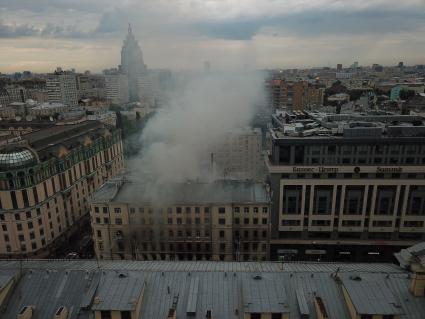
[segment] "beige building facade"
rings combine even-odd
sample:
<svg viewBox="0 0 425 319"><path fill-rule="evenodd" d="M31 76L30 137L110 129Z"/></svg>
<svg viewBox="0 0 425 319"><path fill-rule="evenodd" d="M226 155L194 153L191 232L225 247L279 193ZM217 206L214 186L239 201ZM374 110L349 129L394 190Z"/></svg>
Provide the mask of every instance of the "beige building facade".
<svg viewBox="0 0 425 319"><path fill-rule="evenodd" d="M75 125L54 126L22 135L22 141L15 145L4 145L0 152L0 257L44 257L54 251L56 243L85 222L89 209L87 197L99 188L99 186L123 168L123 156L120 132L99 122L87 122Z"/></svg>
<svg viewBox="0 0 425 319"><path fill-rule="evenodd" d="M211 185L200 183L179 184L166 200L144 200L145 194L134 182L120 180L106 183L91 199L91 218L96 255L101 259L171 260L267 260L269 248L270 218L270 203L267 191L263 184L247 182L216 182ZM188 199L168 200L180 192L188 194ZM214 187L221 187L222 197L212 193ZM159 201L167 204L159 205Z"/></svg>

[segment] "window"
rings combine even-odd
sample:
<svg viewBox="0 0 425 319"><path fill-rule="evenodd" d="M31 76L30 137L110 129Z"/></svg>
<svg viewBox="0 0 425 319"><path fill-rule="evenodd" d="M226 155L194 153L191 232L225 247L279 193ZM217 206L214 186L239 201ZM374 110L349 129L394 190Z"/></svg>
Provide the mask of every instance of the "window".
<svg viewBox="0 0 425 319"><path fill-rule="evenodd" d="M249 213L249 207L244 207L244 213Z"/></svg>
<svg viewBox="0 0 425 319"><path fill-rule="evenodd" d="M253 319L261 319L261 313L251 313L251 314L250 318Z"/></svg>
<svg viewBox="0 0 425 319"><path fill-rule="evenodd" d="M101 319L112 319L111 312L109 311L101 311Z"/></svg>
<svg viewBox="0 0 425 319"><path fill-rule="evenodd" d="M263 213L268 213L268 207L263 207L262 210Z"/></svg>
<svg viewBox="0 0 425 319"><path fill-rule="evenodd" d="M244 218L244 224L249 224L250 223L249 218Z"/></svg>
<svg viewBox="0 0 425 319"><path fill-rule="evenodd" d="M28 222L28 228L31 229L33 228L33 222Z"/></svg>
<svg viewBox="0 0 425 319"><path fill-rule="evenodd" d="M240 211L240 207L234 207L234 211L235 213L239 213Z"/></svg>
<svg viewBox="0 0 425 319"><path fill-rule="evenodd" d="M225 219L224 218L220 218L218 221L220 225L225 225Z"/></svg>
<svg viewBox="0 0 425 319"><path fill-rule="evenodd" d="M102 210L104 214L107 214L108 212L108 208L107 207L103 207Z"/></svg>
<svg viewBox="0 0 425 319"><path fill-rule="evenodd" d="M20 220L20 215L21 214L17 213L14 215L15 219L16 220Z"/></svg>
<svg viewBox="0 0 425 319"><path fill-rule="evenodd" d="M204 213L207 214L209 213L209 207L205 207L204 209Z"/></svg>
<svg viewBox="0 0 425 319"><path fill-rule="evenodd" d="M130 311L121 311L121 319L131 319L131 315Z"/></svg>
<svg viewBox="0 0 425 319"><path fill-rule="evenodd" d="M182 208L180 207L176 207L176 211L178 214L182 213Z"/></svg>
<svg viewBox="0 0 425 319"><path fill-rule="evenodd" d="M225 207L219 207L218 210L219 213L221 214L225 213Z"/></svg>
<svg viewBox="0 0 425 319"><path fill-rule="evenodd" d="M225 236L225 231L221 230L219 233L219 237L221 238L224 238Z"/></svg>
<svg viewBox="0 0 425 319"><path fill-rule="evenodd" d="M186 213L190 214L191 212L191 208L190 207L186 207L186 210L185 208Z"/></svg>
<svg viewBox="0 0 425 319"><path fill-rule="evenodd" d="M3 224L2 226L2 230L5 231L7 231L7 225Z"/></svg>
<svg viewBox="0 0 425 319"><path fill-rule="evenodd" d="M114 212L117 214L121 213L121 208L114 208Z"/></svg>
<svg viewBox="0 0 425 319"><path fill-rule="evenodd" d="M97 237L100 238L102 237L101 231L99 230L97 230Z"/></svg>
<svg viewBox="0 0 425 319"><path fill-rule="evenodd" d="M258 213L258 207L254 207L253 211L254 209L254 213Z"/></svg>
<svg viewBox="0 0 425 319"><path fill-rule="evenodd" d="M95 213L99 213L99 207L95 207L94 209Z"/></svg>
<svg viewBox="0 0 425 319"><path fill-rule="evenodd" d="M19 240L20 241L25 241L25 239L24 235L20 235L18 236Z"/></svg>
<svg viewBox="0 0 425 319"><path fill-rule="evenodd" d="M116 218L115 220L115 224L120 225L122 225L122 219L120 218Z"/></svg>
<svg viewBox="0 0 425 319"><path fill-rule="evenodd" d="M133 208L130 208L130 213L133 213L131 214L135 213L135 208L131 207Z"/></svg>
<svg viewBox="0 0 425 319"><path fill-rule="evenodd" d="M195 214L199 214L200 212L200 207L195 207Z"/></svg>
<svg viewBox="0 0 425 319"><path fill-rule="evenodd" d="M168 222L167 220L168 224L172 224L172 218L168 218Z"/></svg>
<svg viewBox="0 0 425 319"><path fill-rule="evenodd" d="M234 222L237 226L238 224L239 226L240 220L239 218L235 218L234 221Z"/></svg>
<svg viewBox="0 0 425 319"><path fill-rule="evenodd" d="M257 225L258 223L258 218L253 218L253 224Z"/></svg>
<svg viewBox="0 0 425 319"><path fill-rule="evenodd" d="M373 319L373 315L367 314L362 314L360 318L363 319Z"/></svg>
<svg viewBox="0 0 425 319"><path fill-rule="evenodd" d="M18 231L22 231L22 226L19 222L17 225L17 229Z"/></svg>

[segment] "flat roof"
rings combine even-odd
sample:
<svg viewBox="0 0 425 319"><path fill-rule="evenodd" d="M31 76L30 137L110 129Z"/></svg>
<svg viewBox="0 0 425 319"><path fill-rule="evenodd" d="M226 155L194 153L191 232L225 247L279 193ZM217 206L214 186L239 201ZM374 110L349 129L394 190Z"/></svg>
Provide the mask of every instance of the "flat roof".
<svg viewBox="0 0 425 319"><path fill-rule="evenodd" d="M198 182L172 183L165 185L150 185L132 180L123 180L119 181L110 181L104 184L99 190L94 193L91 200L93 203L104 202L127 203L149 203L161 201L166 203L175 204L183 203L188 204L227 203L269 203L270 199L264 183L250 181L228 180L222 180L211 182Z"/></svg>

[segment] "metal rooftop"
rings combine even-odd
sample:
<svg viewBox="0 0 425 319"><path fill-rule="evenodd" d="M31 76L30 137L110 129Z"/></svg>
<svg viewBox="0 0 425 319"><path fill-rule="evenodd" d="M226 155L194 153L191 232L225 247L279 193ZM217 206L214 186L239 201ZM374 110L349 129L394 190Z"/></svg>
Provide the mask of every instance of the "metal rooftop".
<svg viewBox="0 0 425 319"><path fill-rule="evenodd" d="M408 290L410 280L409 273L394 264L344 264L340 263L214 262L121 261L67 260L36 260L32 261L2 260L0 264L0 274L21 269L22 276L17 282L8 301L3 307L2 319L15 319L18 312L25 306L34 305L33 319L52 318L55 312L62 306L68 307L70 319L80 318L84 319L93 318L92 310L132 309L137 296L143 293L139 318L166 318L170 308L175 303L177 318L188 318L205 319L206 311L211 311L215 318L229 318L240 319L244 318L244 312L272 312L289 313L290 319L301 319L303 314L310 313L310 319L317 319L314 303L315 296L320 296L330 318L347 319L351 317L340 286L347 287L360 312L374 306L373 311L381 311L392 308L393 314L400 314L400 319L422 319L425 312L424 297L414 297ZM350 279L350 276L361 276L361 282ZM379 305L370 305L372 299L377 301Z"/></svg>

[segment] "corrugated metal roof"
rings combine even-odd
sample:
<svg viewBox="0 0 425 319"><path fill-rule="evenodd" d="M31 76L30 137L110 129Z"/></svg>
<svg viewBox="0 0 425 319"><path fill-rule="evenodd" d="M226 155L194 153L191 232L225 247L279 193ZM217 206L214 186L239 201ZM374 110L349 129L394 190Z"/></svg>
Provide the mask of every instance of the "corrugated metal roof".
<svg viewBox="0 0 425 319"><path fill-rule="evenodd" d="M109 272L104 272L101 278L99 286L96 292L95 301L92 307L93 310L108 310L129 311L133 311L136 307L137 302L143 293L145 286L145 281L141 278L140 274L135 273Z"/></svg>
<svg viewBox="0 0 425 319"><path fill-rule="evenodd" d="M256 274L256 275L249 277L246 276L242 282L242 296L244 311L250 313L289 313L289 306L287 303L287 299L284 282L281 279L274 276Z"/></svg>
<svg viewBox="0 0 425 319"><path fill-rule="evenodd" d="M5 286L9 284L10 280L11 280L18 275L18 270L11 269L9 270L5 270L0 273L0 289L5 287Z"/></svg>
<svg viewBox="0 0 425 319"><path fill-rule="evenodd" d="M23 276L15 288L2 318L9 319L16 319L16 315L24 305L35 305L33 319L52 318L55 311L61 306L66 306L71 312L70 319L80 318L85 319L89 318L89 312L83 309L95 296L99 296L100 300L109 304L108 310L114 307L127 307L141 289L141 284L145 283L140 318L165 318L172 305L174 297L178 296L176 311L178 318L188 318L187 310L196 307L196 314L189 318L205 319L206 310L211 310L214 318L242 319L246 303L250 303L247 309L260 310L269 312L285 310L290 312L290 319L301 319L299 298L295 292L302 291L305 298L304 311L308 310L312 319L316 318L313 300L315 296L321 296L330 318L347 319L351 318L344 300L340 283L331 276L339 267L338 276L346 278L353 274L361 276L364 286L357 288L366 296L372 285L384 282L385 286L379 287L390 292L392 296L384 298L385 302L391 302L391 298L400 305L401 319L422 319L425 312L424 297L413 297L408 290L410 280L407 272L397 267L383 264L364 266L360 264L326 264L236 263L214 262L109 262L99 263L99 269L95 261L34 261L22 262ZM20 265L18 261L0 261L0 274ZM196 304L193 297L198 279ZM261 275L262 279L256 280L252 278L256 275ZM123 273L126 277L120 278L119 273Z"/></svg>
<svg viewBox="0 0 425 319"><path fill-rule="evenodd" d="M343 272L390 273L405 273L405 270L394 264L384 263L331 263L309 262L227 262L205 261L141 261L119 260L112 261L102 260L54 260L43 259L39 260L0 260L0 269L19 269L20 266L24 269L50 269L54 270L65 269L69 269L93 271L98 269L109 270L120 270L127 271L131 270L140 271L181 271L185 272L196 271L257 272L309 272L316 273L321 272L328 273L337 271L341 273Z"/></svg>
<svg viewBox="0 0 425 319"><path fill-rule="evenodd" d="M396 299L390 290L389 287L384 280L376 280L363 278L359 276L349 277L343 276L342 282L349 295L358 314L385 315L391 315L402 314L401 304Z"/></svg>
<svg viewBox="0 0 425 319"><path fill-rule="evenodd" d="M68 319L83 318L87 318L84 313L79 311L79 307L84 289L87 283L84 271L49 271L36 270L32 271L27 271L21 278L16 286L4 312L1 317L15 319L20 310L25 306L35 306L32 319L41 319L52 318L60 306L65 306L70 312Z"/></svg>

